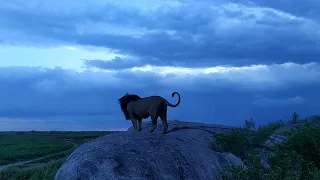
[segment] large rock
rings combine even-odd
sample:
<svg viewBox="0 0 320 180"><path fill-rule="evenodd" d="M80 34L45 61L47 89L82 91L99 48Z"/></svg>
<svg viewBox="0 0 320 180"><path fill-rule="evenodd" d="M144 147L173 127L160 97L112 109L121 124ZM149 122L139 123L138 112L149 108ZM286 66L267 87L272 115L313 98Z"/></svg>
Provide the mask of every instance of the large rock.
<svg viewBox="0 0 320 180"><path fill-rule="evenodd" d="M88 142L80 146L71 154L67 160L58 171L54 180L138 180L175 180L180 179L189 180L204 179L208 180L213 179L220 179L219 173L223 166L229 166L232 162L236 165L241 165L242 161L231 153L221 153L210 150L209 145L213 133L229 129L232 127L227 127L197 123L192 123L176 121L171 121L169 124L169 133L165 135L160 133L162 127L160 123L156 131L152 133L146 132L151 126L150 122L144 123L143 126L144 130L140 132L136 132L129 128L127 132L117 132Z"/></svg>

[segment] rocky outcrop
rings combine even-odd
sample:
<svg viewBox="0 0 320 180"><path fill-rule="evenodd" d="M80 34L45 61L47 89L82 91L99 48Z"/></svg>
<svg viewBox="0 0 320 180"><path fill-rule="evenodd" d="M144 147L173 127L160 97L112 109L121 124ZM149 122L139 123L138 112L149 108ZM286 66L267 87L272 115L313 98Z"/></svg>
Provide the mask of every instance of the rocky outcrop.
<svg viewBox="0 0 320 180"><path fill-rule="evenodd" d="M135 180L149 180L205 179L207 180L220 179L219 173L224 166L228 167L232 162L236 165L241 165L242 161L231 153L221 153L213 151L209 147L213 133L219 133L232 129L232 127L228 127L216 125L208 125L199 123L195 123L176 121L171 121L169 124L169 130L168 134L164 135L160 133L162 129L160 122L155 132L151 133L146 131L151 127L150 121L143 124L143 131L139 132L134 131L130 128L125 132L117 132L88 142L80 146L71 154L67 160L58 171L54 180Z"/></svg>

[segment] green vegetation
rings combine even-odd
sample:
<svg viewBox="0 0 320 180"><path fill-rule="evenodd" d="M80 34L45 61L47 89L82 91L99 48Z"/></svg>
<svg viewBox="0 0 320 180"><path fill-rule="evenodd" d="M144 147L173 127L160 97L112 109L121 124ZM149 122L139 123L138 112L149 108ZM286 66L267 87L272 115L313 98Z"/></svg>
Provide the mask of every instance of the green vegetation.
<svg viewBox="0 0 320 180"><path fill-rule="evenodd" d="M42 180L49 180L53 179L57 171L76 146L96 138L112 133L108 131L89 131L67 132L53 131L43 132L32 131L28 132L0 132L0 164L7 164L11 162L21 161L43 157L43 158L33 161L29 163L8 168L4 170L0 171L0 180Z"/></svg>
<svg viewBox="0 0 320 180"><path fill-rule="evenodd" d="M235 129L228 133L222 133L215 136L211 146L212 149L219 152L230 152L242 159L246 159L252 149L260 147L262 143L266 141L275 130L281 126L282 122L276 123L270 123L266 125L258 127L258 129L256 130L254 121L251 119L245 121L245 126Z"/></svg>
<svg viewBox="0 0 320 180"><path fill-rule="evenodd" d="M55 138L50 136L45 136L30 132L31 133L19 133L12 132L8 133L0 133L0 165L21 160L37 158L45 155L62 151L71 148L72 144L69 143L60 139Z"/></svg>
<svg viewBox="0 0 320 180"><path fill-rule="evenodd" d="M42 167L29 169L24 170L23 168L13 167L11 167L5 170L0 172L0 179L3 180L53 180L56 173L63 163L65 161L61 160L60 161L53 163L47 165Z"/></svg>
<svg viewBox="0 0 320 180"><path fill-rule="evenodd" d="M74 143L78 144L78 145L96 138L113 133L109 131L62 131L64 132L58 131L51 131L47 132L38 132L40 136L43 133L45 136L49 136L54 137L58 139L61 139L73 142Z"/></svg>
<svg viewBox="0 0 320 180"><path fill-rule="evenodd" d="M73 146L70 142L81 144L89 140L94 139L107 134L110 134L110 132L99 132L101 131L89 132L82 131L76 132L65 132L53 131L43 132L32 131L28 132L0 132L0 165L18 161L32 159L54 153L63 151L69 149Z"/></svg>
<svg viewBox="0 0 320 180"><path fill-rule="evenodd" d="M280 135L286 136L289 137L293 136L296 131L292 129L291 130L285 131L280 133Z"/></svg>
<svg viewBox="0 0 320 180"><path fill-rule="evenodd" d="M258 131L253 132L248 129L252 129L254 122L252 121L246 121L244 127L227 134L216 135L213 145L219 146L213 149L233 153L242 159L245 166L234 166L222 172L223 179L252 180L250 179L273 180L283 179L286 180L316 180L320 179L320 125L318 124L307 123L299 130L294 131L292 130L281 134L289 136L288 140L275 148L269 149L264 149L263 147L255 146L254 143L262 143L262 139L271 135L275 129L281 125L281 123L275 124L270 124L260 127ZM263 167L261 163L261 151L264 151L267 155L267 159L271 168ZM257 138L258 136L262 138Z"/></svg>
<svg viewBox="0 0 320 180"><path fill-rule="evenodd" d="M76 148L71 148L67 150L60 153L56 153L49 156L44 157L40 159L32 161L33 162L26 163L22 165L18 165L15 167L24 168L28 168L33 166L37 166L37 164L51 163L52 162L58 160L56 159L61 160L65 160L75 149Z"/></svg>

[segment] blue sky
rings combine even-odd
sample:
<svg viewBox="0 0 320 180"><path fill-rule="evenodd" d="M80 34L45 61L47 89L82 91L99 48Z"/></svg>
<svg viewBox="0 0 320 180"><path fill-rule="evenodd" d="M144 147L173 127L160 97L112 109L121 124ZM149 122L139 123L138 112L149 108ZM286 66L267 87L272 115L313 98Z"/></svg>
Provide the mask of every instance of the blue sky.
<svg viewBox="0 0 320 180"><path fill-rule="evenodd" d="M59 0L27 0L0 0L0 130L107 130L124 129L130 126L130 122L125 120L116 100L126 93L135 93L141 96L160 95L175 103L178 99L170 97L173 91L179 91L182 99L179 108L168 108L168 119L230 125L241 125L245 119L252 117L259 124L281 119L290 119L292 112L296 111L302 116L319 114L320 88L320 15L320 1L310 0L303 2L296 0L271 1L255 0L250 1L242 0L223 1L193 0L140 0L130 1L98 0L65 1Z"/></svg>

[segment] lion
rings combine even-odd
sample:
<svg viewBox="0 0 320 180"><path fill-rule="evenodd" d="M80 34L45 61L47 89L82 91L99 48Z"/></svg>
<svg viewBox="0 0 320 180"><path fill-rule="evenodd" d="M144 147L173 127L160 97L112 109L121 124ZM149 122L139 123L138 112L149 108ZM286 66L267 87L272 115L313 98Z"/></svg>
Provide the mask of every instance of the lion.
<svg viewBox="0 0 320 180"><path fill-rule="evenodd" d="M131 120L133 127L135 131L141 131L142 129L142 119L146 119L150 117L151 117L152 123L152 127L149 131L149 132L153 132L157 127L157 120L159 116L161 120L163 125L163 129L162 134L166 134L167 132L168 127L167 118L167 106L173 107L177 107L180 103L180 95L178 92L174 92L173 91L172 96L173 98L176 93L178 96L178 102L174 105L169 102L164 98L160 96L152 96L141 98L137 95L132 95L128 94L128 93L119 99L118 99L121 109L123 112L125 116L126 120Z"/></svg>

